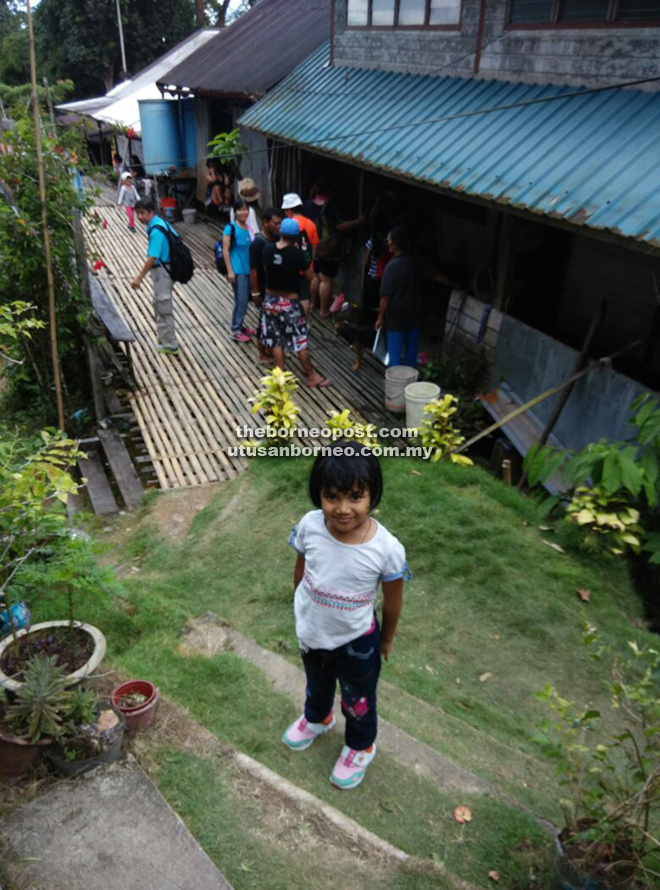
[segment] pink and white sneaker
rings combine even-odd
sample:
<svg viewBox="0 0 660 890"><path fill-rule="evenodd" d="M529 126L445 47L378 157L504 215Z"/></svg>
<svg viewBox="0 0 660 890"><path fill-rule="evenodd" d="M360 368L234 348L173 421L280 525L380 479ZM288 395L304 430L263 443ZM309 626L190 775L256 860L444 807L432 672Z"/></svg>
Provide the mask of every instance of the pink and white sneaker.
<svg viewBox="0 0 660 890"><path fill-rule="evenodd" d="M300 751L307 749L315 740L320 735L332 729L336 725L336 720L332 711L323 723L309 723L303 715L287 728L282 737L282 742L288 747L293 750Z"/></svg>
<svg viewBox="0 0 660 890"><path fill-rule="evenodd" d="M360 751L344 746L341 753L334 766L330 779L331 783L337 787L346 790L356 787L362 782L367 768L375 756L377 747L374 742L369 749Z"/></svg>

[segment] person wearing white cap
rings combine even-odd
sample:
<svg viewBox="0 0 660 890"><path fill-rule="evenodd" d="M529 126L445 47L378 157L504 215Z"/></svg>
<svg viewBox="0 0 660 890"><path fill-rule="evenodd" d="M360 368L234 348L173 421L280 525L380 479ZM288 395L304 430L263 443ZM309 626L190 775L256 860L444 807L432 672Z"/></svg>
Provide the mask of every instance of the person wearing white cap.
<svg viewBox="0 0 660 890"><path fill-rule="evenodd" d="M136 230L135 227L134 208L139 199L139 195L133 182L130 172L126 171L121 174L121 186L117 202L118 206L124 206L128 219L128 229L134 234Z"/></svg>
<svg viewBox="0 0 660 890"><path fill-rule="evenodd" d="M311 280L312 272L310 262L299 247L300 227L296 220L287 218L281 222L279 241L264 245L262 259L265 278L265 293L261 309L259 338L266 348L271 348L274 362L279 368L284 369L285 352L292 352L296 354L305 372L307 387L314 388L329 386L332 382L315 371L309 357L307 324L300 297L302 280Z"/></svg>

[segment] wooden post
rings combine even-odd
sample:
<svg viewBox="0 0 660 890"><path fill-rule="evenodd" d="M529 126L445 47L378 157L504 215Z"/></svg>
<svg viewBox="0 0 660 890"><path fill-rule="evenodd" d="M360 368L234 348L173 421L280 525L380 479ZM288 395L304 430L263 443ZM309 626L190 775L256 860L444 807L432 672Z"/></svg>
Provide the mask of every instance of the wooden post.
<svg viewBox="0 0 660 890"><path fill-rule="evenodd" d="M44 258L47 276L51 353L59 429L64 431L65 427L63 402L57 339L55 302L55 290L52 266L50 236L48 224L44 163L42 149L40 112L38 99L34 39L30 0L27 0L27 15L33 114L36 148L40 198L42 209L42 221L44 248Z"/></svg>
<svg viewBox="0 0 660 890"><path fill-rule="evenodd" d="M495 308L506 313L509 300L508 290L512 279L514 252L514 240L517 228L517 219L509 214L503 213L499 242L497 249L497 272L495 288Z"/></svg>
<svg viewBox="0 0 660 890"><path fill-rule="evenodd" d="M502 477L505 484L510 487L512 484L512 474L511 459L503 459L501 466L502 472Z"/></svg>

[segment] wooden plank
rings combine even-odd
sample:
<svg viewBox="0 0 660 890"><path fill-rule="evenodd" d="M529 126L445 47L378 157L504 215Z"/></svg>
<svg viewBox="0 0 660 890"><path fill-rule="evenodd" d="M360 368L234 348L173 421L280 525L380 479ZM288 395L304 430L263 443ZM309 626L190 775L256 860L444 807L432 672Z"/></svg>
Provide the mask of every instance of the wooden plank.
<svg viewBox="0 0 660 890"><path fill-rule="evenodd" d="M103 323L112 339L122 342L133 342L135 338L110 299L102 282L89 273L90 295L93 308Z"/></svg>
<svg viewBox="0 0 660 890"><path fill-rule="evenodd" d="M94 448L80 447L87 457L78 459L78 466L81 474L87 481L85 486L94 511L97 515L107 515L117 513L119 509L98 453Z"/></svg>
<svg viewBox="0 0 660 890"><path fill-rule="evenodd" d="M102 445L107 459L120 492L128 510L133 510L140 504L144 492L127 450L117 429L113 425L105 429L99 427L97 434Z"/></svg>

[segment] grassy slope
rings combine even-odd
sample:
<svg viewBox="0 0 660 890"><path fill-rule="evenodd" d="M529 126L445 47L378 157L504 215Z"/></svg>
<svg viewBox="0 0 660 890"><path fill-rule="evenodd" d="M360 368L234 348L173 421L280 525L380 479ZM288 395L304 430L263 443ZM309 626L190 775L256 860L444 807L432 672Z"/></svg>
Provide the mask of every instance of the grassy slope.
<svg viewBox="0 0 660 890"><path fill-rule="evenodd" d="M537 506L481 471L393 460L385 464L385 495L377 517L405 543L415 578L406 588L404 612L393 658L383 671L382 714L545 815L554 816L555 780L530 742L543 712L533 693L551 680L563 694L596 704L605 702L596 668L583 652L580 639L586 617L613 641L623 645L633 634L640 642L649 635L637 628L642 611L621 562L586 555L560 554L542 542L569 536L571 531L541 532L544 519ZM388 840L419 856L445 858L452 869L481 884L488 869L497 868L511 886L525 886L526 846L540 847L544 840L528 818L494 801L461 801L429 788L382 756L373 763L366 792L340 799L326 783L337 743L312 749L298 761L278 743L281 728L298 711L287 699L274 694L260 673L229 654L210 659L184 659L175 652L177 635L189 617L211 609L264 645L297 662L291 603L292 552L285 545L289 527L309 508L305 488L308 462L277 461L255 463L245 477L223 486L214 502L198 516L182 546L174 546L145 521L129 536L117 562L135 557L141 571L123 585L131 616L107 601L85 604L81 616L98 622L109 635L110 653L125 670L156 677L164 692L190 707L195 717L223 738L347 812ZM468 802L476 809L468 844L461 842L457 827L447 816L456 804ZM593 600L585 606L575 595L576 588L590 588ZM395 691L397 687L425 701L424 708ZM48 608L54 615L60 606L52 600ZM485 671L493 677L480 683Z"/></svg>

